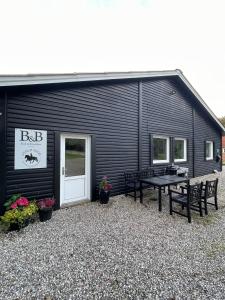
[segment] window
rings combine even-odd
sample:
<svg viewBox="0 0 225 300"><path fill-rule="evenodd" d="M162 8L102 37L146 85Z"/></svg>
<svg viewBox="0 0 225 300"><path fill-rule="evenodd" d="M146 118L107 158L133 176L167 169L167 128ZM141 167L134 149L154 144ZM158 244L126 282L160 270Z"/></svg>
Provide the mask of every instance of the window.
<svg viewBox="0 0 225 300"><path fill-rule="evenodd" d="M187 140L182 138L175 138L174 141L174 162L183 162L187 161Z"/></svg>
<svg viewBox="0 0 225 300"><path fill-rule="evenodd" d="M153 162L154 164L161 163L169 163L169 139L168 137L158 136L153 136Z"/></svg>
<svg viewBox="0 0 225 300"><path fill-rule="evenodd" d="M222 154L223 152L225 155L225 148L223 148L222 150Z"/></svg>
<svg viewBox="0 0 225 300"><path fill-rule="evenodd" d="M206 160L213 160L213 149L214 151L213 146L213 142L211 141L206 141L206 146L205 144L206 150L205 148L206 156Z"/></svg>

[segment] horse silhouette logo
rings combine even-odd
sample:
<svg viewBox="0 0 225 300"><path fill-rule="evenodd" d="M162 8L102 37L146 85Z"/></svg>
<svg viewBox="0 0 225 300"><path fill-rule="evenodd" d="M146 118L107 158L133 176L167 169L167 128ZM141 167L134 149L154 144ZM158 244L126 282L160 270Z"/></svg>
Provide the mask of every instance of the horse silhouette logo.
<svg viewBox="0 0 225 300"><path fill-rule="evenodd" d="M26 154L25 157L26 162L29 162L30 164L36 162L38 163L38 159L35 155L34 157L32 153L29 154Z"/></svg>

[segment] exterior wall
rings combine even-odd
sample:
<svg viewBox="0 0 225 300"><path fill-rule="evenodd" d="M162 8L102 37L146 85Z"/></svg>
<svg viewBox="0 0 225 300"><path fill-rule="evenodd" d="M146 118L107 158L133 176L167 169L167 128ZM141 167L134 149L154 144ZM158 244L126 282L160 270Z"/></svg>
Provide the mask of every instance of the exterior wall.
<svg viewBox="0 0 225 300"><path fill-rule="evenodd" d="M108 175L112 181L114 194L122 193L124 185L123 172L126 170L137 170L138 164L138 82L133 83L109 83L84 86L71 85L58 88L49 87L45 91L43 87L35 88L25 88L8 93L7 150L7 196L19 192L29 196L41 197L55 194L54 182L55 162L55 156L54 141L56 132L70 132L88 134L94 134L96 137L96 171L97 183L103 175ZM15 128L36 129L48 130L48 165L47 169L19 170L14 170L14 136Z"/></svg>
<svg viewBox="0 0 225 300"><path fill-rule="evenodd" d="M185 92L175 79L157 78L142 81L142 92L140 93L138 80L134 81L121 81L79 84L52 85L31 87L23 87L7 90L7 142L6 197L19 192L27 196L41 197L54 195L56 191L55 175L57 166L57 159L55 146L56 136L61 132L90 134L95 136L96 144L96 182L100 180L103 175L109 175L113 185L113 194L119 194L124 192L124 183L123 172L137 170L139 162L142 168L151 166L157 169L162 169L165 165L154 166L152 164L150 135L157 134L168 136L172 138L179 137L188 139L188 163L178 163L179 165L189 167L190 177L210 173L215 169L220 170L220 164L213 161L208 163L204 158L204 142L210 136L214 141L217 149L219 147L221 138L220 133L209 120L205 120L200 109L194 107L192 97ZM48 165L46 169L14 170L14 148L15 128L48 130ZM142 118L140 124L140 103L141 103ZM141 125L141 140L139 133L139 125ZM171 155L170 165L173 161L173 155ZM195 149L195 158L193 158L193 149ZM172 90L177 92L171 96ZM171 145L171 153L173 153L173 145Z"/></svg>
<svg viewBox="0 0 225 300"><path fill-rule="evenodd" d="M215 156L216 158L217 149L221 154L221 135L211 122L206 114L203 114L198 108L195 115L195 176L201 176L213 172L213 170L221 171L221 162L216 162ZM205 141L214 141L214 159L209 161L205 160Z"/></svg>
<svg viewBox="0 0 225 300"><path fill-rule="evenodd" d="M225 162L225 136L223 136L222 139L222 160L224 164Z"/></svg>
<svg viewBox="0 0 225 300"><path fill-rule="evenodd" d="M2 213L3 209L3 205L5 197L5 174L6 176L5 167L6 167L5 163L6 159L5 160L6 152L5 144L6 140L6 106L5 95L4 91L1 91L0 89L0 214Z"/></svg>
<svg viewBox="0 0 225 300"><path fill-rule="evenodd" d="M166 136L173 138L178 137L187 139L188 148L187 155L188 159L187 163L175 163L184 167L188 167L190 176L193 176L192 137L193 137L192 128L192 106L189 100L187 100L180 90L175 81L164 79L160 80L143 81L143 86L143 168L151 165L156 169L161 169L166 165L153 165L152 162L153 157L149 156L151 146L150 141L150 135L156 134ZM176 94L170 96L171 90L175 90ZM170 159L170 164L174 162L171 154ZM173 145L171 145L171 153L173 153Z"/></svg>

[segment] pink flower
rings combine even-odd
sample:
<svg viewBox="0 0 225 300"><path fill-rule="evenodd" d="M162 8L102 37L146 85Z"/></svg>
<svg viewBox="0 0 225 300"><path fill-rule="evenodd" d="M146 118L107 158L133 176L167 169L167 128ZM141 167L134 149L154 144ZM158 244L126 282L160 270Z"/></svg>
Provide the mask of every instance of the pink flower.
<svg viewBox="0 0 225 300"><path fill-rule="evenodd" d="M17 205L22 206L28 206L29 204L29 200L28 199L24 197L20 197L16 202L17 202Z"/></svg>
<svg viewBox="0 0 225 300"><path fill-rule="evenodd" d="M38 205L40 209L49 208L53 207L55 203L55 199L53 198L43 198L45 199L41 199L38 201Z"/></svg>
<svg viewBox="0 0 225 300"><path fill-rule="evenodd" d="M17 202L15 202L11 204L10 208L15 209L17 208Z"/></svg>
<svg viewBox="0 0 225 300"><path fill-rule="evenodd" d="M105 188L107 191L111 190L112 189L112 185L108 183L107 184Z"/></svg>

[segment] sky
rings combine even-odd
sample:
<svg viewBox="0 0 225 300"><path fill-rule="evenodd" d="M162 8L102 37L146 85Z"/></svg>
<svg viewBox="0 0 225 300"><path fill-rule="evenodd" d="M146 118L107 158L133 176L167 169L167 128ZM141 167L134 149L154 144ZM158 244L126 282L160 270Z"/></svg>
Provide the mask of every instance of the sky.
<svg viewBox="0 0 225 300"><path fill-rule="evenodd" d="M224 33L225 25L225 0L219 0L80 0L0 0L0 74L55 73L86 72L131 71L147 71L181 69L186 77L218 117L225 116L225 37Z"/></svg>

